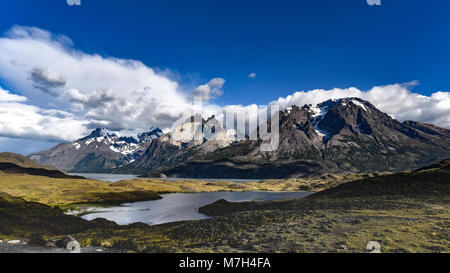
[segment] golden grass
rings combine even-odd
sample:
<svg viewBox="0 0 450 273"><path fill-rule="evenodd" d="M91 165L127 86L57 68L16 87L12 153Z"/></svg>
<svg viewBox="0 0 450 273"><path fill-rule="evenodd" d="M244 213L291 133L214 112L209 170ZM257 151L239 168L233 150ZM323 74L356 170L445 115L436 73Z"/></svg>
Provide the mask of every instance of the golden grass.
<svg viewBox="0 0 450 273"><path fill-rule="evenodd" d="M313 179L264 180L259 182L249 182L237 183L220 181L182 180L170 181L159 179L139 179L119 181L114 183L85 179L65 179L26 175L12 174L0 174L0 192L4 192L14 196L21 197L28 201L32 201L54 206L65 206L75 204L89 203L128 202L146 200L152 200L159 197L154 193L171 193L213 192L226 191L318 191L361 178L364 175L331 175Z"/></svg>
<svg viewBox="0 0 450 273"><path fill-rule="evenodd" d="M111 183L94 180L80 179L68 179L50 178L41 176L21 175L0 175L0 192L4 192L17 197L21 197L28 201L37 202L53 206L60 205L58 206L83 203L99 203L114 202L140 200L144 199L151 200L160 197L153 192L147 191L135 191L121 187L111 187Z"/></svg>
<svg viewBox="0 0 450 273"><path fill-rule="evenodd" d="M147 179L142 179L126 180L115 182L111 186L131 189L152 190L158 193L174 193L207 192L230 191L308 191L315 192L334 187L340 184L364 178L376 176L381 174L338 174L326 175L321 177L306 179L293 178L289 179L273 179L250 182L209 181L189 179L177 180L169 181L155 178Z"/></svg>

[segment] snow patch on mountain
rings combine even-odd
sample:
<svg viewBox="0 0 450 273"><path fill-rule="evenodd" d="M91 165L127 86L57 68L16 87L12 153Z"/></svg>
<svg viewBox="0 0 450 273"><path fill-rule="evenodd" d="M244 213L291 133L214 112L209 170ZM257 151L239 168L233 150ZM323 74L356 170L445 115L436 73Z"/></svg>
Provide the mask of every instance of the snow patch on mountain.
<svg viewBox="0 0 450 273"><path fill-rule="evenodd" d="M329 133L324 130L322 130L319 126L320 121L322 120L331 108L341 103L342 102L341 98L336 100L329 100L325 102L318 104L314 106L310 106L310 110L314 113L312 115L313 119L312 124L315 131L321 138L325 140L326 139L330 138L330 137Z"/></svg>
<svg viewBox="0 0 450 273"><path fill-rule="evenodd" d="M105 144L111 151L122 154L130 163L140 156L154 139L164 135L161 129L152 127L148 132L135 133L131 136L127 136L121 132L117 132L101 128L95 130L88 136L74 142L73 145L77 151L84 146L85 149L97 149L99 144Z"/></svg>
<svg viewBox="0 0 450 273"><path fill-rule="evenodd" d="M358 101L353 99L352 101L351 99L351 102L361 108L366 111L368 111L368 110L364 104Z"/></svg>

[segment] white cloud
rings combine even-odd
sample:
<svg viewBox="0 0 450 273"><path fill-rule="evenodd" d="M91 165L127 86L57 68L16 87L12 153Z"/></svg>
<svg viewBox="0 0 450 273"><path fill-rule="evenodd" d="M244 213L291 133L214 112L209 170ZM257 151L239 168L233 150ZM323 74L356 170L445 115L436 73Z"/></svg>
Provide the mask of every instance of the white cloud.
<svg viewBox="0 0 450 273"><path fill-rule="evenodd" d="M443 127L450 128L450 92L438 92L434 93L430 96L424 96L410 91L409 88L417 84L417 82L402 84L395 84L383 86L377 86L365 92L353 87L345 89L335 88L330 90L318 89L314 90L297 92L284 98L280 98L272 103L278 103L283 107L294 105L302 106L306 104L316 104L324 101L328 99L336 99L346 97L357 97L369 101L380 110L387 113L401 121L408 120L413 120L432 124Z"/></svg>
<svg viewBox="0 0 450 273"><path fill-rule="evenodd" d="M205 101L216 98L217 97L222 95L223 93L222 88L225 82L226 81L222 78L213 78L207 83L203 85L198 86L194 91L194 96L202 97Z"/></svg>
<svg viewBox="0 0 450 273"><path fill-rule="evenodd" d="M59 83L60 85L54 86L54 93L62 93L67 89L74 88L85 94L101 89L110 89L117 94L131 101L134 99L132 95L133 91L144 91L147 99L157 99L163 101L169 101L173 103L184 103L184 96L178 89L178 83L156 72L139 61L104 57L94 54L87 54L73 49L61 42L61 36L55 36L48 32L41 29L15 26L5 38L0 38L0 76L13 84L16 89L31 100L46 94L42 94L30 74L34 74L43 80L50 80L50 83ZM61 86L64 81L65 85Z"/></svg>
<svg viewBox="0 0 450 273"><path fill-rule="evenodd" d="M27 101L27 98L25 97L14 94L12 94L8 91L3 89L0 86L0 103L11 102L23 102Z"/></svg>
<svg viewBox="0 0 450 273"><path fill-rule="evenodd" d="M53 89L59 87L63 87L66 83L64 76L59 73L54 71L49 68L41 67L34 67L29 74L34 87L44 92L48 93L52 95L59 95L53 92Z"/></svg>
<svg viewBox="0 0 450 273"><path fill-rule="evenodd" d="M167 130L186 113L198 108L190 103L189 93L203 97L205 102L221 95L225 80L221 78L214 78L190 92L181 89L179 84L164 73L160 73L138 61L104 57L94 54L87 54L73 49L71 39L62 35L54 35L47 31L38 28L18 26L13 28L5 37L0 38L0 77L20 95L0 89L0 136L61 141L70 141L84 135L93 127L104 127L120 130L145 130L152 126ZM294 104L301 106L305 104L316 104L331 98L358 97L369 101L381 110L390 114L400 120L411 119L450 128L450 92L437 92L428 97L409 91L414 82L407 84L397 84L375 87L366 92L355 88L325 90L321 89L297 92L285 98L280 98L276 101L285 107ZM221 119L220 107L208 104L204 110L205 117L214 114ZM244 106L232 105L229 109L238 112L255 108L255 105Z"/></svg>
<svg viewBox="0 0 450 273"><path fill-rule="evenodd" d="M252 79L256 78L257 74L255 73L250 73L248 76L248 78Z"/></svg>
<svg viewBox="0 0 450 273"><path fill-rule="evenodd" d="M24 104L26 98L12 94L9 92L0 88L0 136L7 137L13 137L48 140L63 141L70 141L87 133L86 121L78 119L72 114L65 111L53 109L43 109L35 106Z"/></svg>
<svg viewBox="0 0 450 273"><path fill-rule="evenodd" d="M86 121L88 127L103 126L118 129L145 129L154 126L169 128L181 115L186 110L189 99L186 91L180 89L178 82L169 78L167 72L158 72L139 61L105 57L95 54L89 54L73 49L71 39L62 35L55 35L45 30L33 27L14 26L4 37L0 38L0 75L15 91L19 91L23 97L27 99L28 103L44 109L50 106L65 110L70 110ZM225 79L215 78L197 89L207 95L208 99L221 95Z"/></svg>

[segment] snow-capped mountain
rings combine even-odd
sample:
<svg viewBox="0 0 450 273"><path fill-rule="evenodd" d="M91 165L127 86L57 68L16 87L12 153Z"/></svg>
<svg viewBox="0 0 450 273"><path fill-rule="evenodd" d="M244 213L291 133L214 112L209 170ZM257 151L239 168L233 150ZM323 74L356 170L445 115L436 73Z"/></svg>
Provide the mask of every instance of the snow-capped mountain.
<svg viewBox="0 0 450 273"><path fill-rule="evenodd" d="M189 118L169 132L151 143L143 155L133 163L114 171L125 173L137 173L142 170L175 165L195 156L200 157L206 154L214 151L218 149L228 147L232 142L227 137L227 133L220 122L213 116L206 120L199 115Z"/></svg>
<svg viewBox="0 0 450 273"><path fill-rule="evenodd" d="M152 128L147 132L139 134L135 137L129 136L120 136L115 132L105 129L98 128L89 135L70 143L60 144L49 150L32 154L28 156L33 160L42 164L48 165L62 170L78 172L104 172L108 170L126 165L134 161L143 154L153 140L163 135L163 132L157 128Z"/></svg>
<svg viewBox="0 0 450 273"><path fill-rule="evenodd" d="M59 145L48 151L32 154L30 158L41 164L53 166L60 169L82 172L152 173L152 175L161 172L169 176L179 177L252 178L272 178L299 177L337 172L353 172L398 171L421 167L450 156L450 130L414 121L401 122L382 112L369 102L356 98L343 98L323 102L316 105L292 106L279 113L279 145L276 150L268 152L261 151L262 140L254 140L250 138L237 142L230 141L227 136L231 128L224 129L214 116L206 120L199 116L193 116L165 135L158 129L132 137L124 137L105 129L97 129L88 136L70 143ZM207 134L214 133L212 137Z"/></svg>
<svg viewBox="0 0 450 273"><path fill-rule="evenodd" d="M401 122L382 112L369 102L356 98L343 98L323 102L316 105L292 106L279 113L279 145L276 150L268 152L260 151L262 141L244 140L200 156L194 155L179 165L161 170L167 176L179 177L250 178L272 178L301 177L326 173L347 172L400 171L422 167L450 156L450 130L432 125L413 121ZM147 158L143 156L138 161ZM151 166L144 166L149 168L151 173Z"/></svg>

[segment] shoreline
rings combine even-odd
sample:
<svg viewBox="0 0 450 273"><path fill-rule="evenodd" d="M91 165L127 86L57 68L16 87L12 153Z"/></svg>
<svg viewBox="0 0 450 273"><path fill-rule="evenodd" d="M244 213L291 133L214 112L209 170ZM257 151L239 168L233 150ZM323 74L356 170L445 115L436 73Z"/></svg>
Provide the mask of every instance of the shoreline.
<svg viewBox="0 0 450 273"><path fill-rule="evenodd" d="M46 240L56 239L67 234L72 235L83 247L90 246L138 252L177 253L224 252L228 253L247 252L256 253L279 252L332 252L355 253L366 252L367 241L380 241L382 252L390 253L399 252L449 252L450 240L448 233L450 226L450 189L448 178L448 160L424 169L358 180L346 183L341 180L339 185L313 194L305 198L280 201L252 202L232 202L218 201L198 209L213 217L205 220L191 220L167 223L151 226L141 223L122 225L103 219L97 219L88 221L76 216L65 215L61 210L15 197L0 193L0 211L4 217L0 218L0 238L28 238L34 234L44 234ZM127 181L120 181L116 187L121 190L135 191L140 187L153 187L162 183L154 180L145 182ZM166 183L175 189L186 191L192 190L190 182L180 183ZM286 185L287 181L275 182L276 189ZM309 181L318 189L321 183ZM48 184L61 185L56 179ZM75 197L77 192L64 192ZM298 188L303 182L289 186ZM34 182L33 187L43 186ZM210 189L218 186L209 184ZM90 186L90 181L84 181ZM15 185L20 188L24 185Z"/></svg>
<svg viewBox="0 0 450 273"><path fill-rule="evenodd" d="M164 179L154 178L149 179L141 178L111 182L88 179L63 179L29 175L7 174L0 174L0 192L4 192L14 196L22 197L28 201L40 203L59 208L65 211L80 205L102 205L111 206L135 202L156 200L161 199L161 194L180 193L234 192L295 192L299 191L318 192L345 183L365 178L368 174L330 175L308 179L290 178L292 179L251 181L241 182L200 180L194 179L179 179L168 181Z"/></svg>

